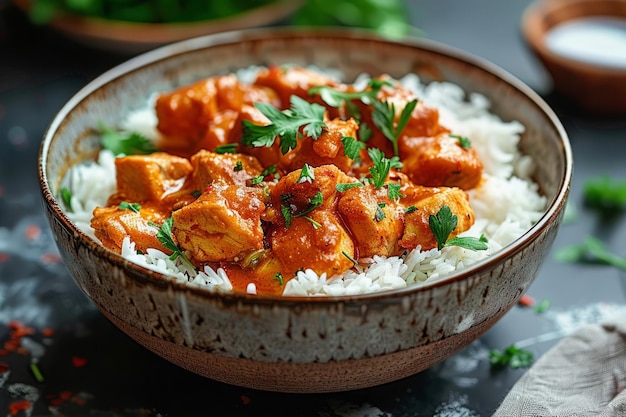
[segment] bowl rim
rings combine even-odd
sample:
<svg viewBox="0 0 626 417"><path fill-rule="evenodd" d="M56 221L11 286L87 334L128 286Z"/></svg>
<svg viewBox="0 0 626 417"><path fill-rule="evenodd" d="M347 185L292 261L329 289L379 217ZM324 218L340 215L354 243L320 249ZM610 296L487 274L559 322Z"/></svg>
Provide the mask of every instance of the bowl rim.
<svg viewBox="0 0 626 417"><path fill-rule="evenodd" d="M149 281L158 286L168 286L175 291L182 291L202 298L244 303L276 303L302 306L316 304L359 303L370 300L393 299L431 290L454 282L466 280L479 271L494 266L512 254L521 251L563 214L572 179L573 165L572 151L567 132L555 113L537 93L513 75L485 59L442 43L426 39L409 37L398 40L383 38L372 31L364 29L323 28L266 27L231 31L197 37L163 46L136 56L104 72L79 89L59 110L47 127L38 154L38 177L43 200L59 222L93 252L118 266L135 272L134 277L141 275L142 280ZM348 39L396 45L435 52L469 64L500 79L527 97L545 116L552 124L560 137L565 170L558 186L558 191L539 220L518 239L486 258L459 271L435 280L401 288L364 294L333 296L290 296L218 291L178 282L168 276L146 268L125 259L120 255L108 249L80 230L64 212L57 198L52 194L47 175L47 159L51 144L61 123L75 107L98 88L123 75L162 60L171 59L188 52L247 41L257 41L292 38L309 38Z"/></svg>
<svg viewBox="0 0 626 417"><path fill-rule="evenodd" d="M622 67L615 67L604 65L595 65L587 61L568 58L550 49L545 42L547 32L561 22L557 22L544 29L545 20L551 16L554 12L560 9L571 9L583 4L589 4L596 7L603 4L620 4L626 12L626 0L533 0L522 13L521 22L521 32L528 45L535 50L541 60L551 62L562 68L568 68L578 72L584 71L598 77L607 76L626 76L626 70ZM573 20L580 17L607 16L604 14L587 13L573 16L563 21ZM626 19L626 14L622 17Z"/></svg>

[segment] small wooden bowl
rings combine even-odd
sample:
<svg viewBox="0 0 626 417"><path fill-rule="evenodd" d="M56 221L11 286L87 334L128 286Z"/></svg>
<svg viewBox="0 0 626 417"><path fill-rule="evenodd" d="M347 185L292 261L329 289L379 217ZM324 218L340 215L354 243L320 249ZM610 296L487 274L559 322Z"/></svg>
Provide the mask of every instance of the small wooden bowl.
<svg viewBox="0 0 626 417"><path fill-rule="evenodd" d="M586 60L566 57L550 48L546 40L548 33L558 25L578 19L587 18L623 18L626 25L626 0L537 0L526 9L522 17L521 24L522 33L527 44L544 66L552 79L554 90L582 110L594 115L612 116L626 114L626 66L613 66Z"/></svg>

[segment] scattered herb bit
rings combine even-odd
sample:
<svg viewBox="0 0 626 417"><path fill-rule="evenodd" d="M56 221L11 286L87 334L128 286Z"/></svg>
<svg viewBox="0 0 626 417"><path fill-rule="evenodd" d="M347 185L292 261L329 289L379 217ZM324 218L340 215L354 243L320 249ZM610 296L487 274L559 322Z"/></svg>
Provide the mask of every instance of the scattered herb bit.
<svg viewBox="0 0 626 417"><path fill-rule="evenodd" d="M71 191L67 188L64 187L60 189L60 193L62 201L65 206L68 210L71 210L71 201L72 195Z"/></svg>
<svg viewBox="0 0 626 417"><path fill-rule="evenodd" d="M243 120L243 134L241 142L247 145L257 147L272 146L278 136L280 139L281 152L285 154L296 147L298 138L301 137L300 129L302 128L304 133L314 139L318 138L326 127L324 120L325 108L317 103L310 103L300 97L292 95L290 100L291 108L281 111L267 103L255 103L255 105L270 121L270 125L257 125L247 120Z"/></svg>
<svg viewBox="0 0 626 417"><path fill-rule="evenodd" d="M118 209L123 210L130 210L136 213L137 213L141 210L141 205L137 203L129 203L125 201L123 201L119 204Z"/></svg>
<svg viewBox="0 0 626 417"><path fill-rule="evenodd" d="M577 244L564 247L557 251L554 256L557 261L569 263L586 263L605 264L626 270L626 258L610 252L604 243L595 237L589 236L581 244Z"/></svg>
<svg viewBox="0 0 626 417"><path fill-rule="evenodd" d="M454 230L458 223L458 218L450 209L447 205L443 205L436 215L429 215L429 226L435 237L439 250L447 246L458 246L473 250L486 250L488 247L486 237L482 234L480 238L470 237L456 237L448 239L450 235Z"/></svg>
<svg viewBox="0 0 626 417"><path fill-rule="evenodd" d="M178 257L183 262L195 270L195 267L187 258L181 250L176 243L173 238L172 230L173 224L173 218L169 217L160 227L154 223L150 223L153 225L159 227L156 237L163 246L173 253L169 256L170 260L175 261Z"/></svg>
<svg viewBox="0 0 626 417"><path fill-rule="evenodd" d="M308 91L309 95L313 95L318 94L325 103L331 107L340 108L344 103L351 116L360 121L361 116L358 108L353 102L353 100L359 100L365 104L370 105L377 100L376 97L380 89L385 85L392 85L388 81L376 79L371 79L364 90L356 92L341 91L329 86L317 86L312 88Z"/></svg>
<svg viewBox="0 0 626 417"><path fill-rule="evenodd" d="M283 276L282 276L281 272L277 272L273 277L273 279L277 280L280 286L282 286L284 282Z"/></svg>
<svg viewBox="0 0 626 417"><path fill-rule="evenodd" d="M236 153L237 149L237 144L235 143L229 143L221 145L220 145L215 148L214 152L218 154L223 154Z"/></svg>
<svg viewBox="0 0 626 417"><path fill-rule="evenodd" d="M450 135L450 137L451 137L458 140L460 146L465 149L470 149L471 147L471 142L469 138L467 137L462 136L458 135Z"/></svg>
<svg viewBox="0 0 626 417"><path fill-rule="evenodd" d="M386 138L392 142L394 155L399 155L398 143L399 137L410 119L412 113L417 104L417 100L414 100L406 104L401 113L397 123L395 123L395 105L386 101L374 101L372 104L374 111L372 114L372 119L375 125L383 134Z"/></svg>
<svg viewBox="0 0 626 417"><path fill-rule="evenodd" d="M45 381L43 375L40 370L37 363L33 362L31 362L30 367L30 369L37 382L41 383Z"/></svg>
<svg viewBox="0 0 626 417"><path fill-rule="evenodd" d="M380 222L386 218L386 216L380 204L378 204L376 208L375 214L374 218L376 222Z"/></svg>
<svg viewBox="0 0 626 417"><path fill-rule="evenodd" d="M339 192L343 192L348 190L352 188L359 187L363 186L363 183L359 182L356 182L352 183L341 183L336 185L336 190Z"/></svg>
<svg viewBox="0 0 626 417"><path fill-rule="evenodd" d="M344 154L349 158L353 160L358 160L359 156L361 150L365 149L366 145L363 142L359 141L352 137L347 136L340 139L344 147Z"/></svg>
<svg viewBox="0 0 626 417"><path fill-rule="evenodd" d="M202 192L198 190L192 190L190 194L195 198L197 199L198 198L201 196Z"/></svg>
<svg viewBox="0 0 626 417"><path fill-rule="evenodd" d="M383 187L391 169L392 168L401 168L402 164L396 156L392 157L391 159L387 158L381 150L377 148L369 148L368 153L374 165L368 169L371 175L371 183L374 184L375 188L379 188Z"/></svg>
<svg viewBox="0 0 626 417"><path fill-rule="evenodd" d="M308 205L303 211L296 213L292 213L291 208L289 201L294 195L289 194L285 194L281 195L281 212L285 221L285 227L288 228L290 227L292 218L303 217L310 222L311 222L316 229L320 228L322 224L320 224L311 218L306 216L311 212L318 207L323 203L323 194L318 191L314 196L308 199Z"/></svg>
<svg viewBox="0 0 626 417"><path fill-rule="evenodd" d="M129 132L117 131L102 124L101 123L100 128L102 132L101 145L104 149L110 150L114 155L127 155L150 154L156 152L157 150L151 141L141 134L134 132Z"/></svg>
<svg viewBox="0 0 626 417"><path fill-rule="evenodd" d="M257 176L252 178L250 181L251 185L257 185L263 182L266 176L276 173L277 169L276 165L271 165L266 168L265 168L261 174Z"/></svg>
<svg viewBox="0 0 626 417"><path fill-rule="evenodd" d="M393 200L397 200L405 196L405 195L400 192L401 188L400 184L392 183L388 183L387 186L387 194L389 199Z"/></svg>
<svg viewBox="0 0 626 417"><path fill-rule="evenodd" d="M547 311L551 306L551 302L547 299L544 299L536 305L534 309L537 314L541 314Z"/></svg>
<svg viewBox="0 0 626 417"><path fill-rule="evenodd" d="M306 163L305 163L301 170L300 175L297 181L298 184L306 182L312 183L314 180L314 172L312 167Z"/></svg>
<svg viewBox="0 0 626 417"><path fill-rule="evenodd" d="M626 209L626 181L614 179L607 175L603 175L595 178L588 179L585 184L583 190L584 202L590 207L605 210L622 210Z"/></svg>
<svg viewBox="0 0 626 417"><path fill-rule="evenodd" d="M355 265L357 264L357 262L354 258L344 251L342 251L342 254Z"/></svg>
<svg viewBox="0 0 626 417"><path fill-rule="evenodd" d="M416 206L412 205L410 206L408 206L405 210L405 214L409 214L419 210Z"/></svg>
<svg viewBox="0 0 626 417"><path fill-rule="evenodd" d="M238 172L242 170L243 169L243 165L242 161L238 160L239 161L236 161L234 168L233 166L233 171Z"/></svg>
<svg viewBox="0 0 626 417"><path fill-rule="evenodd" d="M492 367L497 368L502 368L507 366L507 365L514 369L519 368L526 368L530 366L534 359L534 354L527 350L519 348L514 345L510 345L502 352L496 349L490 350L489 355L489 360Z"/></svg>

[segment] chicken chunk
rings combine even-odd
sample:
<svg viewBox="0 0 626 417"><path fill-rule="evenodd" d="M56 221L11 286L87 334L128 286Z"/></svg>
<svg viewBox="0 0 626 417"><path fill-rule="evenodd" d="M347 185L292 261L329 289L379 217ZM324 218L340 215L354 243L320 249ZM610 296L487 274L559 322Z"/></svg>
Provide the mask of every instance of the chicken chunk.
<svg viewBox="0 0 626 417"><path fill-rule="evenodd" d="M388 256L396 255L403 250L398 245L398 241L402 235L404 226L397 204L386 196L386 189L376 189L371 185L364 186L351 188L341 193L338 199L338 212L349 230L357 248L358 257L371 257L375 255Z"/></svg>
<svg viewBox="0 0 626 417"><path fill-rule="evenodd" d="M353 164L353 160L345 154L342 139L345 137L357 138L358 123L353 119L344 120L338 119L334 119L326 122L327 129L316 139L309 137L305 137L299 140L297 146L282 158L280 166L284 171L289 172L303 167L305 163L315 167L332 164L344 172L349 172Z"/></svg>
<svg viewBox="0 0 626 417"><path fill-rule="evenodd" d="M117 187L117 193L114 197L115 201L125 200L131 202L158 201L165 195L177 191L182 186L187 175L191 174L192 166L187 159L161 152L148 155L132 155L115 159Z"/></svg>
<svg viewBox="0 0 626 417"><path fill-rule="evenodd" d="M155 105L155 109L158 121L157 128L164 136L159 148L172 152L181 152L187 149L197 149L197 143L205 137L212 123L218 123L221 129L226 129L231 126L235 118L230 111L238 112L244 103L250 105L256 102L266 102L280 107L280 101L274 92L269 88L241 83L234 74L210 77L167 93L163 93L158 96Z"/></svg>
<svg viewBox="0 0 626 417"><path fill-rule="evenodd" d="M254 188L218 183L212 186L195 201L172 213L173 221L172 231L178 241L181 248L190 252L194 260L202 262L216 262L236 260L247 251L263 249L263 231L260 218L265 206L261 198L261 190Z"/></svg>
<svg viewBox="0 0 626 417"><path fill-rule="evenodd" d="M91 222L91 226L94 230L94 234L102 243L106 247L120 254L124 237L130 237L131 241L135 243L136 249L145 252L150 248L154 248L168 253L168 251L157 238L157 233L159 228L154 226L154 224L162 224L170 214L162 212L158 207L142 205L138 212L128 209L121 208L118 206L112 206L95 209L93 215Z"/></svg>
<svg viewBox="0 0 626 417"><path fill-rule="evenodd" d="M463 147L459 139L446 133L431 137L404 137L399 146L400 156L403 161L403 172L416 184L435 187L443 186L452 187L457 187L467 190L475 187L481 182L483 165L476 151L470 147Z"/></svg>
<svg viewBox="0 0 626 417"><path fill-rule="evenodd" d="M276 66L260 71L254 85L259 86L268 87L277 93L282 103L282 108L288 108L290 104L290 99L293 94L309 101L316 101L320 104L324 104L319 97L313 97L309 95L309 90L314 87L319 86L328 86L340 88L341 84L331 77L318 72L301 67L281 67Z"/></svg>
<svg viewBox="0 0 626 417"><path fill-rule="evenodd" d="M443 206L448 206L453 214L457 216L458 222L456 227L451 233L449 237L453 237L469 229L475 221L474 213L470 205L467 193L461 189L452 187L441 187L437 188L416 186L409 186L402 189L404 196L399 202L407 208L411 207L404 216L404 231L398 244L405 249L413 249L420 245L423 251L438 247L437 241L430 227L429 222L430 215L436 215Z"/></svg>
<svg viewBox="0 0 626 417"><path fill-rule="evenodd" d="M190 158L193 171L190 182L194 185L190 187L201 192L207 186L215 182L245 186L249 180L261 174L265 170L256 158L248 155L240 154L219 154L205 150L201 150Z"/></svg>

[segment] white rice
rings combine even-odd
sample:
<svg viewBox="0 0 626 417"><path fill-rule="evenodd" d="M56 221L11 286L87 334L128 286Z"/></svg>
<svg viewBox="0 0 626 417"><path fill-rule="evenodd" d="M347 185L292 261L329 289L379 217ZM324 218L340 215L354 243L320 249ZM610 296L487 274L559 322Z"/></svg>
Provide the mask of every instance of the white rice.
<svg viewBox="0 0 626 417"><path fill-rule="evenodd" d="M487 98L478 94L466 94L459 86L449 83L431 83L425 86L416 75L410 74L399 80L407 87L413 90L421 100L438 108L440 113L440 122L455 134L469 137L484 165L484 180L481 186L468 192L476 220L472 228L461 235L479 237L483 234L488 238L488 250L475 251L453 246L423 251L419 247L402 257L375 257L362 261L355 269L340 276L328 277L324 274L318 275L312 270L298 272L297 276L286 283L283 295L293 296L335 296L360 294L406 287L442 278L487 257L517 239L539 220L546 207L546 198L539 194L538 186L530 180L534 167L532 159L519 153L518 143L525 128L517 121L505 122L490 112ZM90 225L93 209L105 205L107 198L116 190L114 156L108 151L102 151L97 162L76 166L69 173L66 183L72 194L69 216L79 228L97 240ZM150 269L160 272L175 280L217 291L232 291L232 286L223 268L214 270L207 266L201 271L193 271L177 260L172 262L165 253L154 249L145 254L137 254L133 243L127 237L123 242L122 257ZM129 114L122 127L139 133L157 140L156 117L152 109L154 95L145 109ZM249 81L256 68L238 72L242 80ZM367 82L367 76L360 76L354 84ZM252 282L246 290L250 293L257 293Z"/></svg>

